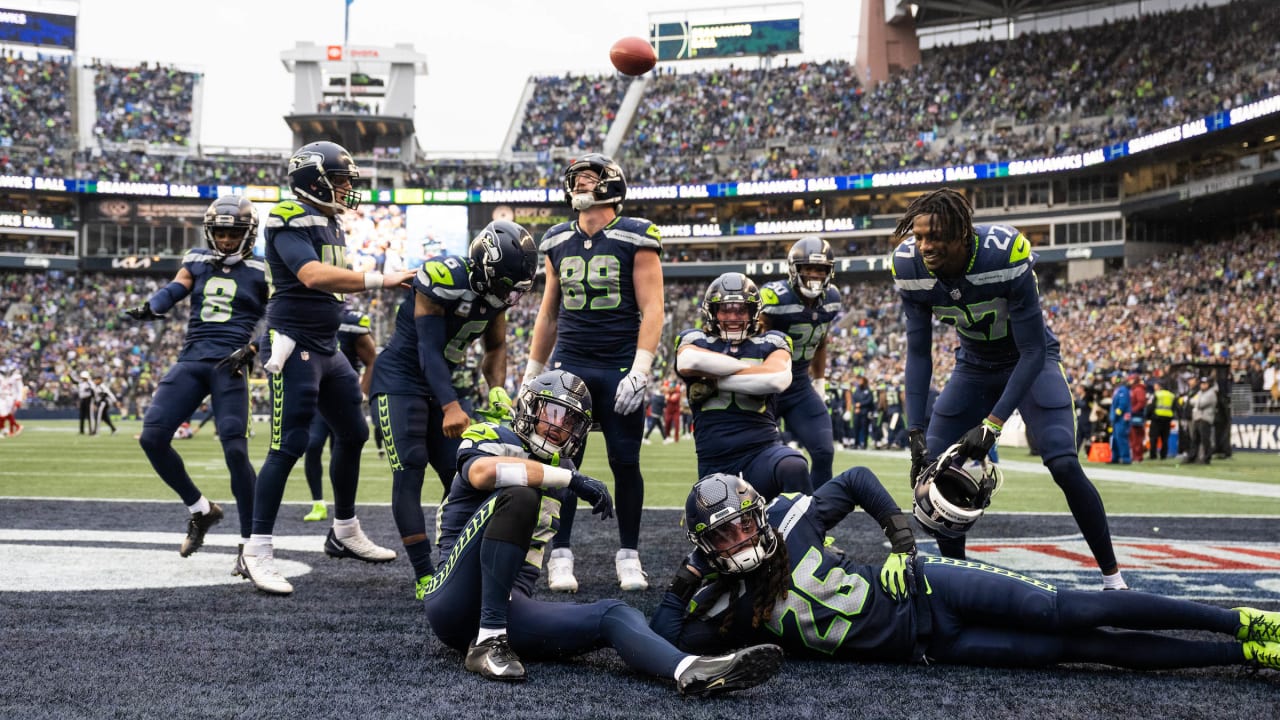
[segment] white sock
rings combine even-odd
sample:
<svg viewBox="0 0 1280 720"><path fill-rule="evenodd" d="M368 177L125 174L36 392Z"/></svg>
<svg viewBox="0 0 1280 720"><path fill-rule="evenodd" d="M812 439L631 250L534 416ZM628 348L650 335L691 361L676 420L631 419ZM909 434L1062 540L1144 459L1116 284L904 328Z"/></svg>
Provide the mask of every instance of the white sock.
<svg viewBox="0 0 1280 720"><path fill-rule="evenodd" d="M551 551L551 558L564 558L573 559L573 554L571 548L556 548Z"/></svg>
<svg viewBox="0 0 1280 720"><path fill-rule="evenodd" d="M697 660L699 656L690 655L685 657L678 663L673 676L678 680L679 678L695 660Z"/></svg>
<svg viewBox="0 0 1280 720"><path fill-rule="evenodd" d="M616 561L626 559L639 559L638 550L632 549L626 549L624 548L617 551L615 558Z"/></svg>
<svg viewBox="0 0 1280 720"><path fill-rule="evenodd" d="M506 627L495 629L479 628L476 640L477 645L490 638L506 634L507 632Z"/></svg>
<svg viewBox="0 0 1280 720"><path fill-rule="evenodd" d="M335 535L340 538L352 537L360 532L359 520L355 517L348 519L339 519L335 518L333 526Z"/></svg>
<svg viewBox="0 0 1280 720"><path fill-rule="evenodd" d="M202 513L206 513L210 511L210 503L205 496L202 495L197 502L187 507L192 514Z"/></svg>
<svg viewBox="0 0 1280 720"><path fill-rule="evenodd" d="M249 539L245 543L247 549L253 548L254 552L248 553L252 555L257 555L256 549L264 547L273 547L273 536L270 534L251 534Z"/></svg>
<svg viewBox="0 0 1280 720"><path fill-rule="evenodd" d="M1111 575L1103 575L1103 580L1104 588L1115 589L1126 589L1128 587L1119 571Z"/></svg>

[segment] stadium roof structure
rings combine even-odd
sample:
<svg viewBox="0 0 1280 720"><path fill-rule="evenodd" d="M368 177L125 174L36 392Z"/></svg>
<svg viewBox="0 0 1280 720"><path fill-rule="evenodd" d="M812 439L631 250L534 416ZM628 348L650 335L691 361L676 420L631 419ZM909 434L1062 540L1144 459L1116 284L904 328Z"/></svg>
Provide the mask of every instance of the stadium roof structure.
<svg viewBox="0 0 1280 720"><path fill-rule="evenodd" d="M899 2L899 12L910 12L909 5L916 5L915 26L919 28L945 27L985 21L992 21L1091 9L1119 5L1133 0L915 0L915 2Z"/></svg>

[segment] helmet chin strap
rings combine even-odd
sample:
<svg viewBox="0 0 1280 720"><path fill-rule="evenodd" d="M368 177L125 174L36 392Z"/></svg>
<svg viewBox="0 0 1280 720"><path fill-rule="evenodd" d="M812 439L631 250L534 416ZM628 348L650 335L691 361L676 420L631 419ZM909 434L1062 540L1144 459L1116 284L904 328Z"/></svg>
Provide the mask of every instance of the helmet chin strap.
<svg viewBox="0 0 1280 720"><path fill-rule="evenodd" d="M596 200L594 193L587 192L585 193L576 193L572 194L571 205L575 211L582 211L602 203Z"/></svg>
<svg viewBox="0 0 1280 720"><path fill-rule="evenodd" d="M223 265L230 266L238 263L243 259L242 256L237 253L228 253L223 256L221 260Z"/></svg>
<svg viewBox="0 0 1280 720"><path fill-rule="evenodd" d="M803 281L797 289L804 297L812 299L818 297L823 290L821 281Z"/></svg>

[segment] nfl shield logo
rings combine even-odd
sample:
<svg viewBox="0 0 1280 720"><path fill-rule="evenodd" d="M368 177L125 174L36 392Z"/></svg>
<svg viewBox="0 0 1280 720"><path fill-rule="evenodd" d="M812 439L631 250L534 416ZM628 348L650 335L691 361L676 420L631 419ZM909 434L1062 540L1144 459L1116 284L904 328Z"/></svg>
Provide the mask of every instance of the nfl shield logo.
<svg viewBox="0 0 1280 720"><path fill-rule="evenodd" d="M300 354L301 360L305 362L309 361L310 357L309 351L304 350Z"/></svg>
<svg viewBox="0 0 1280 720"><path fill-rule="evenodd" d="M960 300L962 294L959 288L950 290L950 297L954 300Z"/></svg>

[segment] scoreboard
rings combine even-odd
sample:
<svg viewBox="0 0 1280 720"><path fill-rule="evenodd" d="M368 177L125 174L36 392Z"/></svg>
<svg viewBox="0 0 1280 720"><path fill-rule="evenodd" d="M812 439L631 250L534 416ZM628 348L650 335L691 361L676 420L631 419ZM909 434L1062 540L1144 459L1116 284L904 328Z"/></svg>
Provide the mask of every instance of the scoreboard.
<svg viewBox="0 0 1280 720"><path fill-rule="evenodd" d="M738 57L750 55L769 55L800 52L800 17L779 19L707 23L687 22L663 22L650 24L650 43L655 47L659 61Z"/></svg>

